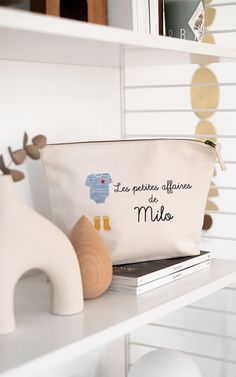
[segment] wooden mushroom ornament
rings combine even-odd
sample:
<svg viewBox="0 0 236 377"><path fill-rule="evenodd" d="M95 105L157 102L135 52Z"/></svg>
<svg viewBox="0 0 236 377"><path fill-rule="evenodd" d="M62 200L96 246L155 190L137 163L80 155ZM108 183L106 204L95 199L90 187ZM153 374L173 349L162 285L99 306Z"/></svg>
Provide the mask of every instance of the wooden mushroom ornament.
<svg viewBox="0 0 236 377"><path fill-rule="evenodd" d="M85 299L90 299L98 297L107 290L111 282L112 276L112 261L107 247L98 232L85 216L82 216L73 228L69 236L71 242L76 252L80 265L83 289Z"/></svg>

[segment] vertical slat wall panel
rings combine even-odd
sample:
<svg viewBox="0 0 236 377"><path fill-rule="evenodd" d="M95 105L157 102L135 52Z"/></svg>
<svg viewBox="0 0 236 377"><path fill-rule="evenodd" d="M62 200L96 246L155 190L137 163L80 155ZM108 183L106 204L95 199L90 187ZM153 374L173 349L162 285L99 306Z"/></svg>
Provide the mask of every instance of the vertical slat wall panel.
<svg viewBox="0 0 236 377"><path fill-rule="evenodd" d="M153 323L130 334L130 366L143 354L158 347L166 347L178 349L189 354L199 367L204 377L236 377L236 290L235 285L214 294L209 297ZM200 66L193 64L187 65L150 67L126 69L125 78L125 107L126 111L125 128L126 138L181 137L202 137L208 139L216 136L211 134L197 135L196 128L200 120L193 110L191 103L191 93L192 77ZM206 67L214 73L218 81L214 84L219 90L219 99L217 108L211 109L214 113L209 119L216 131L217 141L222 144L223 154L228 170L222 173L218 164L216 168L216 175L213 180L212 187L216 188L218 193L212 200L218 209L205 211L212 217L213 223L212 228L202 234L202 248L212 251L213 255L219 258L236 259L236 148L236 64L213 63ZM215 11L215 17L208 29L217 44L236 46L236 1L224 0L213 0L207 5ZM210 87L212 86L203 82L201 86Z"/></svg>

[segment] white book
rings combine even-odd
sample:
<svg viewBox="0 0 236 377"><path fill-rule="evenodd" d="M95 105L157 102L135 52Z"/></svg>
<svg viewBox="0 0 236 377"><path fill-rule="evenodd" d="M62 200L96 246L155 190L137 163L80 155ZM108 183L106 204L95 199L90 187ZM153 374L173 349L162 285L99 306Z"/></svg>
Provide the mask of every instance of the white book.
<svg viewBox="0 0 236 377"><path fill-rule="evenodd" d="M108 24L111 26L116 27L133 30L133 31L145 33L149 33L150 26L149 25L149 0L108 0L107 4L108 14Z"/></svg>
<svg viewBox="0 0 236 377"><path fill-rule="evenodd" d="M140 22L140 26L138 29L138 31L149 34L150 33L150 29L149 10L149 0L138 0L138 21Z"/></svg>
<svg viewBox="0 0 236 377"><path fill-rule="evenodd" d="M157 36L158 34L159 36L159 7L158 0L149 0L149 15L150 31L151 35Z"/></svg>
<svg viewBox="0 0 236 377"><path fill-rule="evenodd" d="M210 266L210 260L203 262L175 273L168 275L164 277L139 286L132 286L120 285L112 283L111 284L109 288L110 290L120 292L131 294L139 295L154 289L160 287L178 280L185 277L202 270Z"/></svg>
<svg viewBox="0 0 236 377"><path fill-rule="evenodd" d="M144 13L143 4L143 0L137 0L137 14L138 26L137 31L143 33L144 31L144 15L143 11Z"/></svg>
<svg viewBox="0 0 236 377"><path fill-rule="evenodd" d="M108 0L107 2L108 18L108 24L111 26L138 31L138 1L141 1L139 0Z"/></svg>
<svg viewBox="0 0 236 377"><path fill-rule="evenodd" d="M210 252L204 251L200 251L200 254L195 256L189 256L158 260L135 263L131 263L127 264L113 266L113 272L112 283L117 284L131 286L138 286L163 277L170 274L174 273L202 262L209 260L211 256Z"/></svg>

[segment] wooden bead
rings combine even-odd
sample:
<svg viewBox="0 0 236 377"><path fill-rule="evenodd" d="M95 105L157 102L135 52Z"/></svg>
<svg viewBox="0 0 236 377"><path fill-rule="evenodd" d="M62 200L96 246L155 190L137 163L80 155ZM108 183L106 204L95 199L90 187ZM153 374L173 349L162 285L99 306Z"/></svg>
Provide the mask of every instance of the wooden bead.
<svg viewBox="0 0 236 377"><path fill-rule="evenodd" d="M108 249L98 232L85 216L82 216L73 228L69 236L71 242L76 252L79 261L81 272L83 286L84 298L87 299L95 298L104 293L111 283L112 275L112 261Z"/></svg>

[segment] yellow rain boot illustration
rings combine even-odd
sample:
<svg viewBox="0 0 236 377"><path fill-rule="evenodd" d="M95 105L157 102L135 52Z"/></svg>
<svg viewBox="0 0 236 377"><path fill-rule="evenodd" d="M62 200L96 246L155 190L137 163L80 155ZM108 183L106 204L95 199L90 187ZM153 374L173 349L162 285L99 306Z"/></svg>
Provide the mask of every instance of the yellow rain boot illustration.
<svg viewBox="0 0 236 377"><path fill-rule="evenodd" d="M111 229L111 227L109 221L109 219L110 221L109 216L103 216L103 227L105 231L110 231Z"/></svg>
<svg viewBox="0 0 236 377"><path fill-rule="evenodd" d="M100 216L95 216L94 219L94 225L97 231L99 231L101 226L100 225Z"/></svg>

